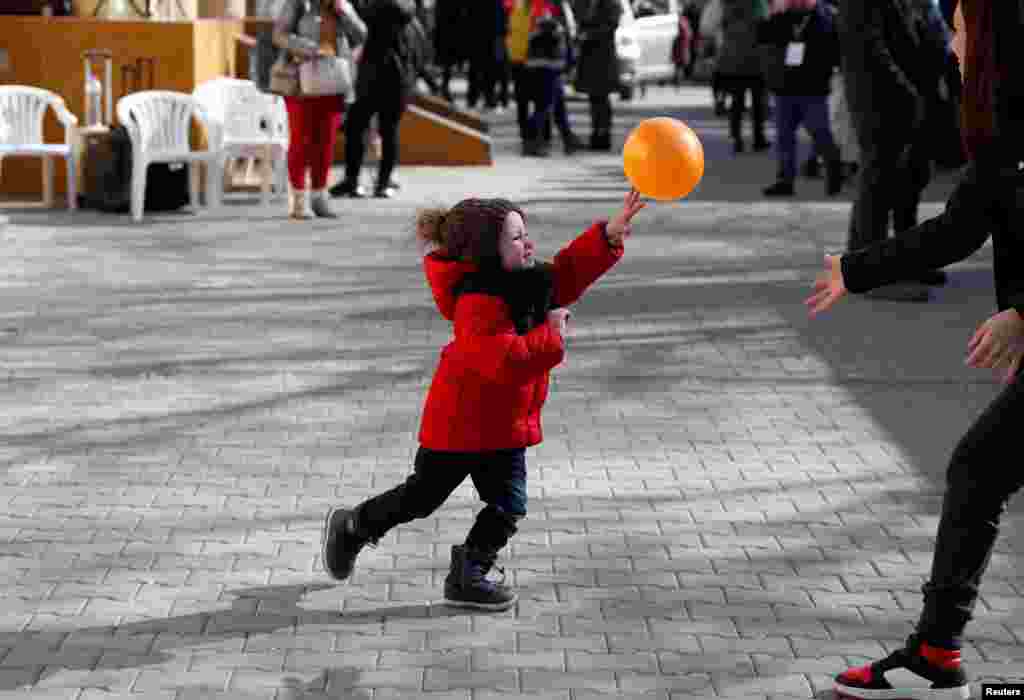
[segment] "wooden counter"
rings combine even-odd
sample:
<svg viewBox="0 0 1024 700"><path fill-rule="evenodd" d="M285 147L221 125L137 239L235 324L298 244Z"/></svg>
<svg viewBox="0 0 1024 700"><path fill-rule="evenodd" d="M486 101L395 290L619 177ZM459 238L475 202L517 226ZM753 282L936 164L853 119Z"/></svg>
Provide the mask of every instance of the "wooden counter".
<svg viewBox="0 0 1024 700"><path fill-rule="evenodd" d="M113 53L113 105L125 93L121 82L121 65L133 64L137 58L150 57L155 59L155 88L191 92L196 85L215 77L235 75L236 65L235 37L243 33L241 19L204 19L189 21L108 20L91 18L14 16L3 18L3 30L0 34L0 50L7 51L7 62L0 61L0 84L19 84L45 88L62 96L71 112L82 121L84 117L84 82L82 52L89 49L107 49ZM0 194L38 197L42 189L41 159L36 158L4 158ZM45 121L44 136L48 142L63 142L63 129L50 111ZM63 163L56 163L56 193L66 192Z"/></svg>

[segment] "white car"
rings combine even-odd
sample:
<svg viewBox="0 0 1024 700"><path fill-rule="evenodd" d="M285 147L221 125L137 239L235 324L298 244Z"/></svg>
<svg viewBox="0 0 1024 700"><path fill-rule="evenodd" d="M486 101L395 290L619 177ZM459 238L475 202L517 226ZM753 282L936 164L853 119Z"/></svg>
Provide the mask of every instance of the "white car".
<svg viewBox="0 0 1024 700"><path fill-rule="evenodd" d="M622 88L620 95L628 100L636 87L672 80L674 76L674 66L672 60L673 43L678 33L679 0L661 0L648 4L654 13L642 12L635 16L631 8L627 14L624 10L620 25L616 32L616 46L619 59Z"/></svg>

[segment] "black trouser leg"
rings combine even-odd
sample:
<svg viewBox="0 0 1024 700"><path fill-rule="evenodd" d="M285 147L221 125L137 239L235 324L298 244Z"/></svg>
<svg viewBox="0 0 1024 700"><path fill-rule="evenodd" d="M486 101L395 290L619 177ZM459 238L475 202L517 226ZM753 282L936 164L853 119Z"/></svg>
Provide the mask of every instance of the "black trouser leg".
<svg viewBox="0 0 1024 700"><path fill-rule="evenodd" d="M470 472L479 495L486 505L479 513L465 541L466 548L496 556L517 530L517 522L526 515L527 502L525 448L486 453L488 458Z"/></svg>
<svg viewBox="0 0 1024 700"><path fill-rule="evenodd" d="M899 185L900 161L902 146L897 138L888 137L876 129L864 136L858 128L858 139L860 143L860 165L858 173L858 192L851 216L847 250L852 251L885 239L888 235L889 216L893 206L893 192Z"/></svg>
<svg viewBox="0 0 1024 700"><path fill-rule="evenodd" d="M729 116L730 135L735 143L743 143L742 130L742 119L746 109L746 94L749 86L745 80L737 78L730 78L728 81L728 91L731 101Z"/></svg>
<svg viewBox="0 0 1024 700"><path fill-rule="evenodd" d="M405 101L399 96L391 104L386 106L382 104L378 116L378 126L381 137L381 157L378 167L378 176L376 186L380 188L386 187L390 181L393 170L398 161L399 151L399 125L405 109Z"/></svg>
<svg viewBox="0 0 1024 700"><path fill-rule="evenodd" d="M893 232L897 234L915 226L918 221L918 211L922 195L932 176L932 166L930 157L927 152L927 147L917 140L911 147L901 169L901 174L897 179L893 199Z"/></svg>
<svg viewBox="0 0 1024 700"><path fill-rule="evenodd" d="M923 640L933 645L948 648L960 648L964 627L972 617L982 576L987 568L998 532L1000 519L1009 498L1024 482L1024 474L1014 462L1019 449L1019 427L1024 416L1024 385L1019 372L1017 378L997 397L974 423L955 448L947 472L947 485L937 535L930 578L923 588L924 604L917 630Z"/></svg>
<svg viewBox="0 0 1024 700"><path fill-rule="evenodd" d="M612 108L609 94L590 94L589 99L592 129L591 139L595 147L602 148L610 147L612 120Z"/></svg>
<svg viewBox="0 0 1024 700"><path fill-rule="evenodd" d="M361 170L366 147L366 135L373 115L376 109L368 97L355 100L345 120L345 182L352 184L357 184Z"/></svg>
<svg viewBox="0 0 1024 700"><path fill-rule="evenodd" d="M476 462L462 453L437 452L421 447L416 454L413 473L401 484L362 503L359 507L359 527L369 538L380 538L390 529L400 524L427 517L440 507L468 475Z"/></svg>
<svg viewBox="0 0 1024 700"><path fill-rule="evenodd" d="M516 104L516 115L520 138L525 141L527 137L527 124L530 112L530 105L533 98L532 72L521 63L511 63L510 67L512 74L514 97Z"/></svg>
<svg viewBox="0 0 1024 700"><path fill-rule="evenodd" d="M755 144L763 144L766 142L765 133L766 109L767 95L765 84L763 78L752 78L749 82L749 88L751 92L752 112L752 125Z"/></svg>

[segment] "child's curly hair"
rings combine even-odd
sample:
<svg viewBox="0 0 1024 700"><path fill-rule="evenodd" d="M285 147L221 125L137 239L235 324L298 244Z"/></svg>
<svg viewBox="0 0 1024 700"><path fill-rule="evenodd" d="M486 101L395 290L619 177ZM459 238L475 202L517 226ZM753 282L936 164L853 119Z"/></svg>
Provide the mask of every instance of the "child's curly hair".
<svg viewBox="0 0 1024 700"><path fill-rule="evenodd" d="M463 277L454 288L456 296L473 292L499 296L507 303L517 331L520 335L544 322L553 302L554 284L551 264L539 263L532 268L516 271L504 271L500 264L499 243L509 212L516 212L525 220L525 215L521 208L508 200L499 198L489 199L470 198L461 201L450 209L432 208L421 210L416 218L416 236L421 243L434 245L443 257L476 263L479 269Z"/></svg>
<svg viewBox="0 0 1024 700"><path fill-rule="evenodd" d="M525 220L525 214L520 207L507 199L497 198L469 198L461 201L449 209L439 207L424 209L419 212L416 219L416 238L424 244L433 244L442 256L483 265L494 264L499 258L499 242L509 213L516 212Z"/></svg>

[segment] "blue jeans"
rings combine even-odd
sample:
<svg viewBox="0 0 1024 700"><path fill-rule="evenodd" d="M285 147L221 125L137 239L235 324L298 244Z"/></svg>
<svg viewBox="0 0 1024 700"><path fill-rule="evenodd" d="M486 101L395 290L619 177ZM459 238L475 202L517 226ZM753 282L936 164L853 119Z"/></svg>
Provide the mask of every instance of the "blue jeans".
<svg viewBox="0 0 1024 700"><path fill-rule="evenodd" d="M776 100L776 121L780 180L791 183L795 180L797 168L797 150L796 133L799 126L803 125L812 137L816 151L827 161L840 159L839 152L831 133L827 100L827 96L799 96L777 95Z"/></svg>
<svg viewBox="0 0 1024 700"><path fill-rule="evenodd" d="M420 447L416 454L413 473L401 484L364 502L359 507L359 526L372 537L378 538L397 525L429 516L441 506L466 477L470 476L481 499L485 503L466 539L467 546L490 552L497 552L505 546L509 538L517 531L516 522L526 515L527 501L525 448L520 448L483 452L457 452L437 451Z"/></svg>
<svg viewBox="0 0 1024 700"><path fill-rule="evenodd" d="M553 112L555 123L563 139L566 140L571 132L565 103L563 82L560 73L556 70L541 68L528 68L531 74L530 78L534 99L534 110L528 119L526 126L525 134L526 140L539 140L543 135L545 125Z"/></svg>

